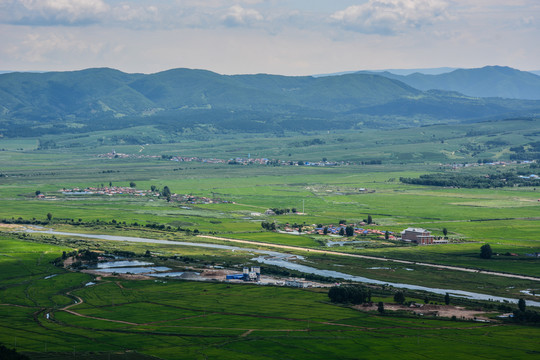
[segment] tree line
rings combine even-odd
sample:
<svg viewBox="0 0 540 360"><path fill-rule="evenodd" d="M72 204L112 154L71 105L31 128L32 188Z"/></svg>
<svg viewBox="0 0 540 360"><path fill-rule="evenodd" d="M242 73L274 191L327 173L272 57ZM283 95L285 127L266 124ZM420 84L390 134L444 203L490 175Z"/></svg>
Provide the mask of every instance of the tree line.
<svg viewBox="0 0 540 360"><path fill-rule="evenodd" d="M400 182L408 184L449 187L468 188L493 188L519 186L540 186L540 179L527 179L519 177L516 173L510 172L505 172L507 173L483 175L475 175L447 173L424 174L417 178L400 177Z"/></svg>

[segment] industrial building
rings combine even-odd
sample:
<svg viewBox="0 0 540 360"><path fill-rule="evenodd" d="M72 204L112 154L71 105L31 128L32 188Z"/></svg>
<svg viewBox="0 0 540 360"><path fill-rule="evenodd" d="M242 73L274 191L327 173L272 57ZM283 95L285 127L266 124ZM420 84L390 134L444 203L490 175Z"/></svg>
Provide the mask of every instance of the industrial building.
<svg viewBox="0 0 540 360"><path fill-rule="evenodd" d="M260 266L255 266L251 267L251 270L248 266L243 268L243 273L241 274L236 274L226 275L226 279L229 280L237 280L252 281L256 281L256 282L260 281Z"/></svg>

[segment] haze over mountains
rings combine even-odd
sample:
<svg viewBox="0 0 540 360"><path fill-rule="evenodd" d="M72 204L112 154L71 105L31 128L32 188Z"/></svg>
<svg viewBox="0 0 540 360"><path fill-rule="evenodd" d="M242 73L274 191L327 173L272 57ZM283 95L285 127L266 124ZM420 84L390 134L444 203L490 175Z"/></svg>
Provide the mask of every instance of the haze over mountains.
<svg viewBox="0 0 540 360"><path fill-rule="evenodd" d="M391 71L380 72L374 73L389 78L401 81L413 87L423 91L434 89L459 92L466 95L480 97L499 97L503 98L540 100L540 76L534 73L517 70L509 67L493 66L487 66L479 69L458 69L448 72L440 74L428 74L417 72L406 75L401 75ZM361 72L364 73L373 73L371 72Z"/></svg>
<svg viewBox="0 0 540 360"><path fill-rule="evenodd" d="M152 125L164 131L182 132L186 129L202 125L214 131L278 132L291 130L296 131L378 127L415 126L433 123L474 121L483 119L519 116L530 116L540 113L540 101L520 99L540 99L540 76L504 67L488 67L480 69L457 70L441 75L412 74L405 76L388 73L359 73L336 76L314 77L308 76L296 77L260 74L256 75L222 75L205 70L175 69L148 75L142 74L128 74L117 70L105 68L66 72L0 74L0 132L5 136L35 136L47 133L80 132L125 128L143 125ZM487 98L483 96L500 96L505 94L515 99Z"/></svg>

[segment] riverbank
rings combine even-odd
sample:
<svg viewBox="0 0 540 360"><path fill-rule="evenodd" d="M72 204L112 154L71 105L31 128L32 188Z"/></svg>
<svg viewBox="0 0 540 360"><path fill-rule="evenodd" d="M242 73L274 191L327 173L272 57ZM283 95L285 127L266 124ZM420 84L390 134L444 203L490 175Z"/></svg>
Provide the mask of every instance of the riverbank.
<svg viewBox="0 0 540 360"><path fill-rule="evenodd" d="M244 251L261 254L251 260L309 274L313 274L347 281L371 284L392 286L398 288L429 292L441 295L448 293L453 296L476 300L492 301L504 303L517 303L519 299L500 296L496 296L457 289L432 287L419 285L378 280L331 270L324 270L290 261L299 257L291 254L274 251L219 244L176 241L111 235L99 234L89 234L69 232L64 232L42 229L33 229L21 227L18 231L23 232L79 237L104 240L143 243L149 243L210 248L235 251ZM247 240L238 240L204 235L200 237L216 240L233 242L239 244L262 245L282 249L301 251L307 253L329 253L341 256L346 256L387 261L394 261L399 263L419 265L417 263L393 259L385 259L355 254L351 254L282 245L257 243ZM528 306L540 307L540 301L527 300ZM467 272L478 272L471 269L460 268ZM440 266L449 270L458 270L448 266ZM425 266L438 267L432 264L425 264ZM520 279L520 274L515 276Z"/></svg>

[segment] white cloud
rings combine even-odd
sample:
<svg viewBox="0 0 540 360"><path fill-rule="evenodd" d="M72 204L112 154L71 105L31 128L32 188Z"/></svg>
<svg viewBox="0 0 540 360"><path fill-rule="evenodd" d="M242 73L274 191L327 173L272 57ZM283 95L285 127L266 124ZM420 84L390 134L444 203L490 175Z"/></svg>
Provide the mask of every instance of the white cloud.
<svg viewBox="0 0 540 360"><path fill-rule="evenodd" d="M156 6L136 7L131 6L127 4L122 4L118 6L113 8L112 8L109 14L112 21L123 22L130 22L142 25L141 27L145 27L144 25L153 24L159 22L160 18L160 14L159 10Z"/></svg>
<svg viewBox="0 0 540 360"><path fill-rule="evenodd" d="M7 14L7 22L24 24L53 25L61 24L66 25L86 24L99 22L102 16L110 10L110 6L101 0L16 0L4 2L3 8L7 8L7 13L3 12L4 18Z"/></svg>
<svg viewBox="0 0 540 360"><path fill-rule="evenodd" d="M444 1L440 0L371 0L363 4L350 6L343 10L338 11L331 15L331 19L345 27L347 29L363 33L376 33L386 35L400 33L412 28L420 28L424 26L432 24L447 17L446 11L449 4Z"/></svg>
<svg viewBox="0 0 540 360"><path fill-rule="evenodd" d="M88 42L72 34L68 34L61 32L51 31L53 32L34 32L28 33L19 39L16 44L9 46L6 50L14 59L30 63L53 62L60 62L68 56L84 56L82 57L94 56L102 51L103 47L103 43L99 41Z"/></svg>
<svg viewBox="0 0 540 360"><path fill-rule="evenodd" d="M159 11L155 5L141 6L133 5L126 2L112 5L103 0L0 0L0 22L18 25L41 26L83 26L100 23L118 24L129 23L144 27L150 24L159 22Z"/></svg>
<svg viewBox="0 0 540 360"><path fill-rule="evenodd" d="M263 16L256 10L252 9L246 9L239 5L234 5L228 9L227 13L222 17L223 23L228 26L247 26L259 21L263 20Z"/></svg>

